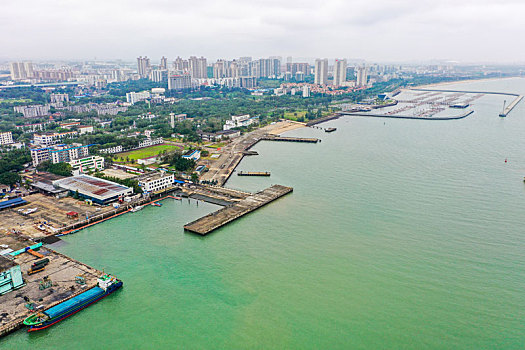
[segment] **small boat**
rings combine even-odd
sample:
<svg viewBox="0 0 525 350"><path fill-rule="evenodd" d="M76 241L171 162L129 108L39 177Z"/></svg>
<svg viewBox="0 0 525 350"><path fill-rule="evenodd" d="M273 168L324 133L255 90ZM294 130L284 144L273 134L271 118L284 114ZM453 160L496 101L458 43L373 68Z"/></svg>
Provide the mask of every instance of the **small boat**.
<svg viewBox="0 0 525 350"><path fill-rule="evenodd" d="M42 312L38 312L26 318L23 323L28 327L28 332L31 332L47 328L57 323L98 301L122 287L123 282L114 277L104 273L98 280L98 285L76 296L50 308L47 310Z"/></svg>
<svg viewBox="0 0 525 350"><path fill-rule="evenodd" d="M131 209L131 212L136 212L142 209L143 209L144 206L140 205L137 206Z"/></svg>
<svg viewBox="0 0 525 350"><path fill-rule="evenodd" d="M337 128L332 128L334 127L330 128L326 128L325 131L326 132L333 132L337 130Z"/></svg>
<svg viewBox="0 0 525 350"><path fill-rule="evenodd" d="M163 205L160 203L156 202L152 202L151 205L154 206L160 207Z"/></svg>

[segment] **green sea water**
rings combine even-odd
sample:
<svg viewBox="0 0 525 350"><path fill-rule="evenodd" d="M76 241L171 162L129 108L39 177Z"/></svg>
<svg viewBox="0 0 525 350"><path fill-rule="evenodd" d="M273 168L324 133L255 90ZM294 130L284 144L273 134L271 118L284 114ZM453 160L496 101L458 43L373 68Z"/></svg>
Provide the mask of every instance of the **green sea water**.
<svg viewBox="0 0 525 350"><path fill-rule="evenodd" d="M246 157L237 170L272 172L271 178L232 177L227 186L253 191L276 183L294 187L293 193L205 237L184 233L181 226L219 207L201 202L164 200L162 207L147 207L140 212L127 214L68 236L54 249L123 279L124 288L74 316L46 330L30 334L21 331L0 340L1 349L128 349L500 349L521 349L525 347L525 116L525 105L522 101L507 118L498 118L505 96L486 96L474 102L475 113L466 119L451 121L420 121L346 117L321 125L338 129L333 134L309 128L292 131L286 135L322 138L321 144L263 142L254 147L260 156ZM495 81L459 83L448 87L525 93L525 78Z"/></svg>

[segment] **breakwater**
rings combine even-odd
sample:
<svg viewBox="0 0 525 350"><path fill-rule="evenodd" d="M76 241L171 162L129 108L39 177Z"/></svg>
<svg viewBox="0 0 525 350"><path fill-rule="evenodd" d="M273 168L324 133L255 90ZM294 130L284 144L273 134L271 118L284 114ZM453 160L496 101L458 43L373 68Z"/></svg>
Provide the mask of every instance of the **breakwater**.
<svg viewBox="0 0 525 350"><path fill-rule="evenodd" d="M397 115L377 114L371 113L349 112L338 112L342 115L354 116L371 117L380 118L403 119L426 120L456 120L465 118L475 112L471 110L457 116L443 117L422 117L402 115Z"/></svg>
<svg viewBox="0 0 525 350"><path fill-rule="evenodd" d="M264 190L256 193L230 206L221 209L196 220L185 225L184 230L201 235L206 235L215 230L273 201L293 191L293 188L280 185L274 185Z"/></svg>

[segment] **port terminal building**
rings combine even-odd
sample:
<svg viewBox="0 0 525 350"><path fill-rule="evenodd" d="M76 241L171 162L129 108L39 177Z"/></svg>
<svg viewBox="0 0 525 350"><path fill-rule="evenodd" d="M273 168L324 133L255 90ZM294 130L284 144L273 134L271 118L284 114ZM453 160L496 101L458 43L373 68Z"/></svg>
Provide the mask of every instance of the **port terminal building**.
<svg viewBox="0 0 525 350"><path fill-rule="evenodd" d="M139 185L144 192L153 192L161 190L170 187L174 184L175 179L173 174L167 174L163 172L141 177L139 181Z"/></svg>
<svg viewBox="0 0 525 350"><path fill-rule="evenodd" d="M95 203L105 205L117 200L121 197L124 197L133 194L133 189L110 181L86 175L78 175L54 181L53 186L67 190L73 195L77 193L82 198L90 200Z"/></svg>

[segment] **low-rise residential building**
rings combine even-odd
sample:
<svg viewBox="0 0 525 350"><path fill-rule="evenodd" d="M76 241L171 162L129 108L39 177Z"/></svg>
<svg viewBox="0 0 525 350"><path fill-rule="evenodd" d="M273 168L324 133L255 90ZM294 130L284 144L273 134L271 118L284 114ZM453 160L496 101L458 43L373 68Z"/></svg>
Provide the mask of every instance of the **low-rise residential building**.
<svg viewBox="0 0 525 350"><path fill-rule="evenodd" d="M100 156L89 156L68 161L71 166L73 175L79 175L85 173L89 173L104 170L104 158Z"/></svg>
<svg viewBox="0 0 525 350"><path fill-rule="evenodd" d="M13 143L12 132L8 131L10 132L0 132L0 145L6 145L11 144Z"/></svg>
<svg viewBox="0 0 525 350"><path fill-rule="evenodd" d="M30 150L33 166L37 166L41 163L45 161L50 160L54 163L65 162L69 162L72 160L81 158L89 156L89 145L83 145L77 144L67 145L61 144L63 145L55 145L48 147L35 147Z"/></svg>
<svg viewBox="0 0 525 350"><path fill-rule="evenodd" d="M197 150L194 150L194 151L188 154L184 155L182 155L182 158L189 159L196 161L200 159L201 152Z"/></svg>
<svg viewBox="0 0 525 350"><path fill-rule="evenodd" d="M100 149L99 152L105 154L112 154L119 153L123 151L123 147L122 145L118 145L118 146L106 148L104 149Z"/></svg>
<svg viewBox="0 0 525 350"><path fill-rule="evenodd" d="M16 125L15 128L27 131L34 132L43 130L43 123L34 123L32 124Z"/></svg>
<svg viewBox="0 0 525 350"><path fill-rule="evenodd" d="M77 127L77 129L80 135L94 132L94 127L92 126L85 126L81 125Z"/></svg>
<svg viewBox="0 0 525 350"><path fill-rule="evenodd" d="M139 181L139 185L144 192L153 192L161 190L169 187L173 185L175 179L173 174L167 174L163 172L151 175L143 176Z"/></svg>
<svg viewBox="0 0 525 350"><path fill-rule="evenodd" d="M89 155L89 150L87 145L75 144L70 145L57 145L51 148L50 149L50 155L51 159L54 164L62 162L69 162L74 159L77 159L85 157Z"/></svg>
<svg viewBox="0 0 525 350"><path fill-rule="evenodd" d="M77 127L81 125L80 121L70 121L68 122L64 122L59 124L59 125L61 128L70 129Z"/></svg>
<svg viewBox="0 0 525 350"><path fill-rule="evenodd" d="M50 146L58 143L63 139L65 138L74 136L78 134L78 132L76 131L72 131L68 132L60 133L53 132L55 133L38 133L34 134L33 139L33 143L37 145L44 146Z"/></svg>
<svg viewBox="0 0 525 350"><path fill-rule="evenodd" d="M162 137L155 139L146 139L143 141L139 142L138 148L140 148L147 147L155 145L162 144L164 141Z"/></svg>

